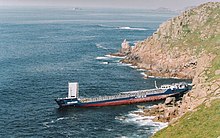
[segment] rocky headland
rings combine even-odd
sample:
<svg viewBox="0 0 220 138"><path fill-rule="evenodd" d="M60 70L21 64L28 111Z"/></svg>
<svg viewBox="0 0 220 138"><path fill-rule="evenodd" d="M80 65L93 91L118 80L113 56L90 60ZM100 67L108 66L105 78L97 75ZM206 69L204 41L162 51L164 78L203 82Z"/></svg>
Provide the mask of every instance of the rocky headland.
<svg viewBox="0 0 220 138"><path fill-rule="evenodd" d="M197 61L202 55L205 46L210 43L206 43L215 39L213 38L219 38L219 33L220 29L219 22L219 12L218 14L219 7L219 3L207 3L195 8L184 12L179 16L173 18L161 24L157 30L154 34L141 42L139 42L134 46L132 47L126 44L126 39L123 43L122 48L120 53L125 54L126 58L122 61L126 63L131 63L138 66L139 68L143 68L149 70L147 73L154 76L186 78L193 79L196 73Z"/></svg>
<svg viewBox="0 0 220 138"><path fill-rule="evenodd" d="M143 41L139 42L134 46L129 46L126 40L122 43L122 48L118 54L118 55L126 57L121 61L125 63L130 63L140 68L148 70L146 74L151 76L166 77L176 77L186 79L192 79L193 86L191 91L184 95L181 100L176 101L176 98L168 98L164 104L155 105L152 109L143 109L145 115L155 115L155 121L170 122L171 125L176 122L188 112L196 112L201 105L204 105L208 108L212 106L212 102L220 99L220 2L209 2L185 11L180 15L169 20L161 24L154 34Z"/></svg>

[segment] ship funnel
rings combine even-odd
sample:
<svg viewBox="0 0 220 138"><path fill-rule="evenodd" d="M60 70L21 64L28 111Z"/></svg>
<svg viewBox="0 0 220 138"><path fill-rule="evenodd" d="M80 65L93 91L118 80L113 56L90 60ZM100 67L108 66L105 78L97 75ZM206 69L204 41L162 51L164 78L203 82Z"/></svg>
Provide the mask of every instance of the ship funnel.
<svg viewBox="0 0 220 138"><path fill-rule="evenodd" d="M78 96L78 89L79 91L78 86L78 82L73 82L75 83L68 83L68 89L69 87L68 94L68 98L77 98Z"/></svg>

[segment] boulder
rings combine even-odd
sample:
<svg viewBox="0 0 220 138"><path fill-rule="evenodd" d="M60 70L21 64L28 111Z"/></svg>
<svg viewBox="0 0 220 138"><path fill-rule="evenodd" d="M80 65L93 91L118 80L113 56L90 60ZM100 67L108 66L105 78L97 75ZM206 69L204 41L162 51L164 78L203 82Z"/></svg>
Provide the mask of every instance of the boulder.
<svg viewBox="0 0 220 138"><path fill-rule="evenodd" d="M167 97L164 103L166 105L174 105L175 103L176 98L174 97Z"/></svg>

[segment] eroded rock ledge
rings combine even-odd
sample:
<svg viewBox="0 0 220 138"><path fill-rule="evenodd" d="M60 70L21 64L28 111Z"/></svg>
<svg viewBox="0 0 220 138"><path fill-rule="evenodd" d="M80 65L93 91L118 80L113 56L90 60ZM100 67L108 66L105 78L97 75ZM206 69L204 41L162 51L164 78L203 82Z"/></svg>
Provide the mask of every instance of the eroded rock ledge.
<svg viewBox="0 0 220 138"><path fill-rule="evenodd" d="M207 104L206 105L206 106L210 106L211 101L215 99L220 99L220 79L212 80L214 81L207 82L206 70L210 67L210 64L214 57L213 55L205 54L200 58L199 58L195 76L193 80L193 85L194 85L191 91L184 95L181 100L175 101L177 100L173 97L168 97L164 103L165 104L160 104L156 105L149 109L144 109L146 108L142 107L144 111L143 115L151 116L155 116L154 121L164 122L168 122L171 124L173 123L188 111L194 111L197 107L203 103Z"/></svg>

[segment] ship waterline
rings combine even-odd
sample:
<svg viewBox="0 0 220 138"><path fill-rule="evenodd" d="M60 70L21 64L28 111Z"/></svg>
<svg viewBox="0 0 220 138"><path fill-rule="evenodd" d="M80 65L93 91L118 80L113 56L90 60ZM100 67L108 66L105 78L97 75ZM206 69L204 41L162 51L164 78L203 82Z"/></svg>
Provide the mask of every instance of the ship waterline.
<svg viewBox="0 0 220 138"><path fill-rule="evenodd" d="M140 90L137 91L121 92L119 94L110 96L102 96L91 98L82 98L78 97L78 83L69 83L69 88L68 97L64 98L59 98L55 99L55 100L60 107L72 106L75 107L94 107L111 106L122 105L138 103L149 102L160 100L164 99L170 96L174 96L186 92L188 89L188 84L187 84L183 82L179 82L181 83L177 83L169 85L163 85L159 88L157 87L155 82L156 89Z"/></svg>

